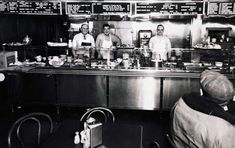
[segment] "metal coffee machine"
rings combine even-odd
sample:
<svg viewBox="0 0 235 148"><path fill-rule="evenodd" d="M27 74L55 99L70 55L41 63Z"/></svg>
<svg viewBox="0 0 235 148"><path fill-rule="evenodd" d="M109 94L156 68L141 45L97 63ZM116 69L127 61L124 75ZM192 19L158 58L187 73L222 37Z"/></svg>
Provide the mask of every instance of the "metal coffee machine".
<svg viewBox="0 0 235 148"><path fill-rule="evenodd" d="M140 30L138 33L139 43L140 47L144 48L142 47L148 44L150 39L152 36L152 31L150 30Z"/></svg>

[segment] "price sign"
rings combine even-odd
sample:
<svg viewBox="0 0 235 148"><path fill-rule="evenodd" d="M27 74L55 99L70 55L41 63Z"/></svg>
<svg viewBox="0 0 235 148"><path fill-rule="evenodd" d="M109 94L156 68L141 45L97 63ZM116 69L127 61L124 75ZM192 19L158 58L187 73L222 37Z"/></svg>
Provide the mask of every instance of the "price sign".
<svg viewBox="0 0 235 148"><path fill-rule="evenodd" d="M66 14L71 15L91 14L107 14L111 15L126 14L130 14L131 10L131 8L130 3L122 2L66 2Z"/></svg>
<svg viewBox="0 0 235 148"><path fill-rule="evenodd" d="M208 5L208 15L235 15L235 2L209 2Z"/></svg>
<svg viewBox="0 0 235 148"><path fill-rule="evenodd" d="M62 14L61 7L61 2L49 2L45 1L43 2L27 1L28 2L24 1L19 1L18 4L18 13L25 14L34 14L51 15L58 15Z"/></svg>
<svg viewBox="0 0 235 148"><path fill-rule="evenodd" d="M47 15L58 15L62 14L61 8L62 10L61 3L62 2L53 1L55 2L50 2L46 1L42 2L32 1L17 1L5 2L1 1L0 4L0 13L11 13L26 14L30 14Z"/></svg>
<svg viewBox="0 0 235 148"><path fill-rule="evenodd" d="M160 14L181 15L192 15L203 14L204 12L204 2L200 1L201 2L159 2L155 3L141 2L137 2L136 5L136 14L149 14L153 13Z"/></svg>
<svg viewBox="0 0 235 148"><path fill-rule="evenodd" d="M7 12L12 13L17 13L18 11L18 2L15 2L14 1L6 3L7 7L8 7Z"/></svg>
<svg viewBox="0 0 235 148"><path fill-rule="evenodd" d="M71 15L87 14L91 14L92 12L92 3L90 2L67 2L66 5L66 14Z"/></svg>
<svg viewBox="0 0 235 148"><path fill-rule="evenodd" d="M118 14L116 15L121 14L130 14L131 10L130 3L120 2L100 2L98 3L93 3L93 11L94 9L93 13L96 14Z"/></svg>
<svg viewBox="0 0 235 148"><path fill-rule="evenodd" d="M6 3L8 2L4 2L0 1L0 12L7 12L8 10Z"/></svg>

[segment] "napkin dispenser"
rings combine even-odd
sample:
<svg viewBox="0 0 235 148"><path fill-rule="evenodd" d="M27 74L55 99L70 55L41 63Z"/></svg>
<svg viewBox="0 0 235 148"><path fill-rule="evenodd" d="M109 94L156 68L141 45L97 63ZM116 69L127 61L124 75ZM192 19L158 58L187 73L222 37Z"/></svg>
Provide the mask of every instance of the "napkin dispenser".
<svg viewBox="0 0 235 148"><path fill-rule="evenodd" d="M89 117L88 121L84 122L84 129L81 133L81 143L83 143L83 148L93 148L102 144L102 123L100 122L98 122L94 120L94 122L93 123L89 121L90 119L94 119L95 118L90 118Z"/></svg>
<svg viewBox="0 0 235 148"><path fill-rule="evenodd" d="M113 113L109 109L101 107L97 107L95 108L90 109L81 117L80 121L83 121L84 118L87 117L85 122L84 123L84 129L85 130L81 131L81 143L83 143L83 148L92 148L96 147L100 145L102 145L102 137L103 133L102 132L102 128L103 124L99 121L91 116L92 114L97 112L103 114L104 118L105 118L105 122L107 122L107 116L105 112L103 111L105 111L111 114L113 118L113 124L115 120Z"/></svg>

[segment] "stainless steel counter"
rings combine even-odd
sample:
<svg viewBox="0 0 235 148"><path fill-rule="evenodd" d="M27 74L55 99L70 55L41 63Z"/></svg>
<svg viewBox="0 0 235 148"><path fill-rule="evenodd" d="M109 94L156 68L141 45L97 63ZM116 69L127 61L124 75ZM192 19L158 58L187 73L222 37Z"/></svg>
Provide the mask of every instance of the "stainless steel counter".
<svg viewBox="0 0 235 148"><path fill-rule="evenodd" d="M44 67L39 67L37 68L28 69L30 70L24 72L28 73L32 73L47 74L65 74L88 75L97 75L116 76L142 76L161 77L181 77L198 78L200 75L200 73L195 71L191 71L178 69L172 69L152 68L151 67L147 68L131 69L108 69L102 68L98 69L88 68L84 69L74 68L68 68L60 67L62 68Z"/></svg>
<svg viewBox="0 0 235 148"><path fill-rule="evenodd" d="M11 85L8 90L11 91L12 87L18 96L19 102L36 103L41 103L43 102L47 104L47 99L51 101L48 102L60 106L83 106L87 107L92 106L106 106L112 108L121 108L151 110L169 110L174 104L183 94L193 92L199 93L200 86L199 82L200 76L200 71L192 71L177 69L150 68L130 69L111 69L77 68L61 67L57 68L51 67L36 67L38 68L30 67L24 68L20 71L21 67L8 68L5 72ZM235 73L226 74L235 84ZM17 85L15 85L13 79L17 79ZM50 95L48 94L48 90L50 90ZM29 100L32 102L27 102Z"/></svg>

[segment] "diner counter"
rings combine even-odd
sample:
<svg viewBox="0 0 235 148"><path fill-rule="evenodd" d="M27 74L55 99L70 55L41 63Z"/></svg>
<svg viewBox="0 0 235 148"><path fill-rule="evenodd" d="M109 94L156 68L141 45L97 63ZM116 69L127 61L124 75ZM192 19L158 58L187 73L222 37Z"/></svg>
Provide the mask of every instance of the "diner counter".
<svg viewBox="0 0 235 148"><path fill-rule="evenodd" d="M136 69L123 69L121 68L117 69L70 67L39 67L21 66L19 67L12 67L2 70L6 75L7 85L8 99L11 104L51 104L57 106L79 106L84 107L99 106L103 106L111 108L128 109L159 110L169 110L174 104L183 94L193 92L199 93L200 86L199 81L201 71L192 71L174 68L170 69L147 67ZM235 74L230 72L231 73L226 74L233 83L235 83Z"/></svg>
<svg viewBox="0 0 235 148"><path fill-rule="evenodd" d="M148 67L150 68L131 69L104 69L106 68L99 69L92 69L86 68L88 69L64 68L48 68L43 67L45 68L36 68L28 70L27 73L55 74L70 74L75 75L73 74L80 75L96 75L115 76L141 76L160 77L183 77L194 78L198 78L200 74L197 72L191 72L184 70L177 69L173 70L162 69L158 68L154 68Z"/></svg>
<svg viewBox="0 0 235 148"><path fill-rule="evenodd" d="M142 67L133 69L117 68L111 68L113 69L107 68L96 68L76 67L57 67L47 66L43 67L27 66L14 66L3 69L0 69L0 71L5 72L3 71L12 72L21 72L28 73L49 74L66 74L87 75L93 75L118 76L142 76L163 77L175 77L196 78L200 78L200 73L204 70L186 70L178 68L164 68L146 67ZM219 72L223 73L231 78L235 77L235 73L231 72L228 73L226 72L221 71L217 69Z"/></svg>

